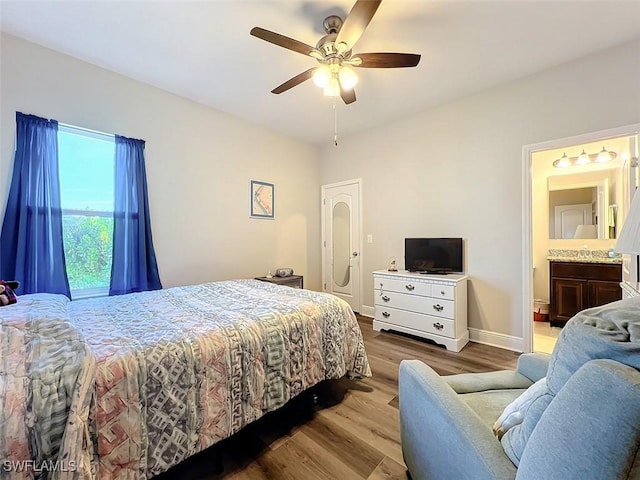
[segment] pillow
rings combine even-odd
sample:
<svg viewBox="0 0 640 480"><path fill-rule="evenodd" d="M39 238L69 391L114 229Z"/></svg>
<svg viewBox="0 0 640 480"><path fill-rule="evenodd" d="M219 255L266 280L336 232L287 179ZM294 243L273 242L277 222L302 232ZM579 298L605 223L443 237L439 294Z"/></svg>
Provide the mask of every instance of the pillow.
<svg viewBox="0 0 640 480"><path fill-rule="evenodd" d="M550 360L546 381L546 391L532 400L523 415L522 422L507 430L501 438L502 447L513 463L517 466L530 436L538 421L549 404L571 376L585 363L593 359L612 359L640 370L640 297L633 297L580 312L567 322L559 337Z"/></svg>
<svg viewBox="0 0 640 480"><path fill-rule="evenodd" d="M541 396L547 393L546 377L539 380L532 385L523 393L506 407L501 415L493 425L493 432L499 440L508 430L517 425L521 424L528 410L533 402Z"/></svg>

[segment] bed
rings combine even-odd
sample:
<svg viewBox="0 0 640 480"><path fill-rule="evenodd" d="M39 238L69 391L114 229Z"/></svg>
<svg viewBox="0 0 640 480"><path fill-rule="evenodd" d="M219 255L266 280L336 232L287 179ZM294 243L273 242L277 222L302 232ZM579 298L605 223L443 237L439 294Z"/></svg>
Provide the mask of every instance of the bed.
<svg viewBox="0 0 640 480"><path fill-rule="evenodd" d="M30 478L35 468L57 478L143 479L151 477L227 437L321 381L345 376L360 377L371 375L360 329L353 313L345 302L328 294L279 286L254 280L235 280L110 297L71 301L60 295L43 294L23 295L15 305L0 308L0 457L4 462L2 468L16 478Z"/></svg>

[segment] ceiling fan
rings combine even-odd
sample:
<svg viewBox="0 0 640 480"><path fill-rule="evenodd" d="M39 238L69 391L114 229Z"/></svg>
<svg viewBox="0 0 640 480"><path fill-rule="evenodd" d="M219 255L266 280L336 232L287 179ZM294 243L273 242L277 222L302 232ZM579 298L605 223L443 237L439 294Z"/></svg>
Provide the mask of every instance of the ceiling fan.
<svg viewBox="0 0 640 480"><path fill-rule="evenodd" d="M353 89L358 79L352 67L365 68L390 68L415 67L422 57L418 54L400 53L367 53L353 54L352 49L364 32L377 10L382 0L357 0L350 12L344 20L336 14L326 17L323 24L326 34L318 42L315 48L299 41L256 26L249 32L253 36L274 44L316 59L321 64L296 75L271 91L275 94L280 94L313 77L315 84L324 89L325 96L341 97L346 104L354 103L357 98Z"/></svg>

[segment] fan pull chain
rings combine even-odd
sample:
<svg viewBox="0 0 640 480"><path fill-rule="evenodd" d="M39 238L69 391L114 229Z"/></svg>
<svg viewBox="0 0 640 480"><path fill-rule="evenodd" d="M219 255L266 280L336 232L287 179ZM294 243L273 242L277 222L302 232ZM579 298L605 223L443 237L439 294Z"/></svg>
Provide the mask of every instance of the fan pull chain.
<svg viewBox="0 0 640 480"><path fill-rule="evenodd" d="M338 144L338 140L337 123L337 112L335 99L333 103L334 117L334 144L337 148Z"/></svg>

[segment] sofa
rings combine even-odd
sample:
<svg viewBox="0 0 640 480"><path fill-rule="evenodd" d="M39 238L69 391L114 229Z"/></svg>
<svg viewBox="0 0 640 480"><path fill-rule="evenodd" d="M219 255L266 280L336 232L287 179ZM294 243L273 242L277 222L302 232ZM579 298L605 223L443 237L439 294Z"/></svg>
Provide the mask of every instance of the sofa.
<svg viewBox="0 0 640 480"><path fill-rule="evenodd" d="M413 480L513 479L548 480L592 479L596 480L640 478L640 298L632 298L583 311L570 320L561 333L551 356L539 354L524 354L519 357L516 370L442 376L420 361L406 360L401 362L399 374L399 402L402 449L408 472ZM496 428L502 435L500 439L495 435Z"/></svg>

